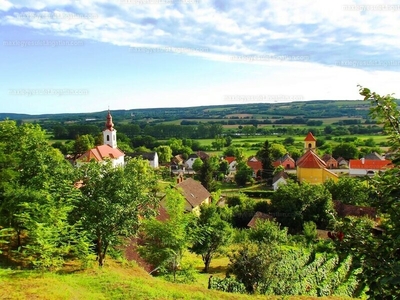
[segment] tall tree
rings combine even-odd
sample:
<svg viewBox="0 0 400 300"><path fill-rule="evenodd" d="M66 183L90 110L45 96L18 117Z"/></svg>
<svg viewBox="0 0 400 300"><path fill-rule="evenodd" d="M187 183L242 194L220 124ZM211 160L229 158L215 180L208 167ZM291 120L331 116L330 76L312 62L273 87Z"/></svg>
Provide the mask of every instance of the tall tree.
<svg viewBox="0 0 400 300"><path fill-rule="evenodd" d="M210 192L215 192L217 189L216 181L214 180L214 176L216 172L218 169L218 164L215 164L214 159L210 158L204 160L199 172L199 180L204 187Z"/></svg>
<svg viewBox="0 0 400 300"><path fill-rule="evenodd" d="M272 157L268 140L267 139L264 143L262 148L258 151L256 156L261 160L263 168L261 175L262 178L267 180L267 184L272 184L272 181L274 168L272 164Z"/></svg>
<svg viewBox="0 0 400 300"><path fill-rule="evenodd" d="M141 218L145 218L154 214L159 201L156 196L157 178L153 170L146 161L139 158L135 158L128 161L125 167L113 167L111 162L100 164L93 162L83 165L78 171L79 178L82 182L80 200L74 211L75 218L82 223L83 229L87 231L90 237L96 244L96 250L99 266L103 266L105 257L109 246L119 244L123 236L128 237L133 236L137 231Z"/></svg>

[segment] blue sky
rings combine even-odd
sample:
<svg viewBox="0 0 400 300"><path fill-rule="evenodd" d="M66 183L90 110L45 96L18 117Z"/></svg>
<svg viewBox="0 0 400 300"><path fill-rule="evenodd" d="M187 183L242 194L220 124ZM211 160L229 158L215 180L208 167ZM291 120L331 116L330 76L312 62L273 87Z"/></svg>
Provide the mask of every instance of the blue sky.
<svg viewBox="0 0 400 300"><path fill-rule="evenodd" d="M326 1L304 0L293 1L203 0L72 0L16 1L0 0L0 112L39 114L71 112L89 112L118 109L212 105L233 103L282 102L303 100L360 99L357 83L379 93L400 95L400 4L371 1Z"/></svg>

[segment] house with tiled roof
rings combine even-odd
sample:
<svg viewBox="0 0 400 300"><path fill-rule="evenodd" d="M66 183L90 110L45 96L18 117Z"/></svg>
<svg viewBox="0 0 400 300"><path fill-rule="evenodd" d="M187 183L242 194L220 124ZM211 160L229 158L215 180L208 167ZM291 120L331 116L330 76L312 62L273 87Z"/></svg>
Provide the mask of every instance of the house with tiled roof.
<svg viewBox="0 0 400 300"><path fill-rule="evenodd" d="M305 181L311 184L321 184L330 179L337 181L338 179L338 175L327 169L327 165L315 152L316 140L311 131L304 140L306 152L298 159L296 163L297 167L297 177L300 183Z"/></svg>
<svg viewBox="0 0 400 300"><path fill-rule="evenodd" d="M348 161L342 157L338 157L340 158L337 158L338 167L341 168L348 168Z"/></svg>
<svg viewBox="0 0 400 300"><path fill-rule="evenodd" d="M286 169L295 169L296 165L295 160L291 157L289 153L286 153L286 154L277 160L273 162L273 165L275 168L279 166L283 166Z"/></svg>
<svg viewBox="0 0 400 300"><path fill-rule="evenodd" d="M274 175L272 182L273 189L276 191L279 187L279 186L287 183L287 181L289 178L288 174L283 171L281 171Z"/></svg>
<svg viewBox="0 0 400 300"><path fill-rule="evenodd" d="M233 156L226 156L224 159L228 162L229 166L229 172L236 172L236 168L237 164L236 158Z"/></svg>
<svg viewBox="0 0 400 300"><path fill-rule="evenodd" d="M262 166L262 162L260 161L246 161L247 164L253 171L252 177L255 178L259 176L260 176L261 173L263 168Z"/></svg>
<svg viewBox="0 0 400 300"><path fill-rule="evenodd" d="M387 159L379 160L368 160L364 158L359 159L355 160L350 160L349 163L349 175L352 176L360 176L371 175L371 176L378 172L383 171L387 169L393 168L393 165L391 160L385 160Z"/></svg>
<svg viewBox="0 0 400 300"><path fill-rule="evenodd" d="M333 155L328 154L324 154L321 158L326 164L328 169L334 169L338 168L338 163L336 159L331 156Z"/></svg>
<svg viewBox="0 0 400 300"><path fill-rule="evenodd" d="M199 215L200 211L200 206L204 204L211 204L211 195L209 191L205 188L203 186L200 182L193 179L189 178L185 180L181 177L182 179L176 186L177 189L181 191L186 201L185 204L185 210L188 212L193 212Z"/></svg>
<svg viewBox="0 0 400 300"><path fill-rule="evenodd" d="M124 166L124 158L125 154L117 147L117 140L116 136L117 132L113 126L112 117L110 111L108 111L105 127L103 131L103 145L97 146L89 150L82 155L76 159L76 165L79 166L92 160L99 162L103 162L107 160L111 160L114 167L117 166Z"/></svg>

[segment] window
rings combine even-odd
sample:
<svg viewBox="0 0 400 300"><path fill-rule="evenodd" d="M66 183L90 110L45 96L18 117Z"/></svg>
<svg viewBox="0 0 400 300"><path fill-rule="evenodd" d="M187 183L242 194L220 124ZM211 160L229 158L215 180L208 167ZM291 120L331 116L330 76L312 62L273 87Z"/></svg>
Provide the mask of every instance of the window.
<svg viewBox="0 0 400 300"><path fill-rule="evenodd" d="M109 135L107 135L107 141L110 141Z"/></svg>

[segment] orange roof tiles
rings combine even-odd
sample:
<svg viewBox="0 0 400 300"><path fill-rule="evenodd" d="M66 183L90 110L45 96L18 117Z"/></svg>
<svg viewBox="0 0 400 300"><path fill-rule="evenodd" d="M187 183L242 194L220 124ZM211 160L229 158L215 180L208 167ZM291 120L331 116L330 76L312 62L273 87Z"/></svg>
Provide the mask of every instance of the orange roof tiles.
<svg viewBox="0 0 400 300"><path fill-rule="evenodd" d="M252 168L254 172L258 172L256 171L261 170L263 169L262 164L262 162L260 161L247 161L247 165L251 168Z"/></svg>
<svg viewBox="0 0 400 300"><path fill-rule="evenodd" d="M310 132L309 132L304 140L305 141L316 141L316 140L312 133Z"/></svg>
<svg viewBox="0 0 400 300"><path fill-rule="evenodd" d="M231 156L229 156L225 157L225 160L228 161L229 164L233 162L234 160L235 162L235 157Z"/></svg>
<svg viewBox="0 0 400 300"><path fill-rule="evenodd" d="M358 160L350 160L349 163L349 167L353 169L366 169L379 170L389 168L391 168L391 160L365 160L360 159Z"/></svg>
<svg viewBox="0 0 400 300"><path fill-rule="evenodd" d="M96 146L96 147L89 150L77 159L84 162L88 162L92 159L96 160L97 161L102 161L107 158L115 159L125 155L122 151L117 148L112 148L111 146L107 145L99 145L101 146Z"/></svg>
<svg viewBox="0 0 400 300"><path fill-rule="evenodd" d="M308 150L302 157L301 156L297 162L297 166L301 168L319 168L319 169L328 167L327 166L326 163L320 158L311 150Z"/></svg>

